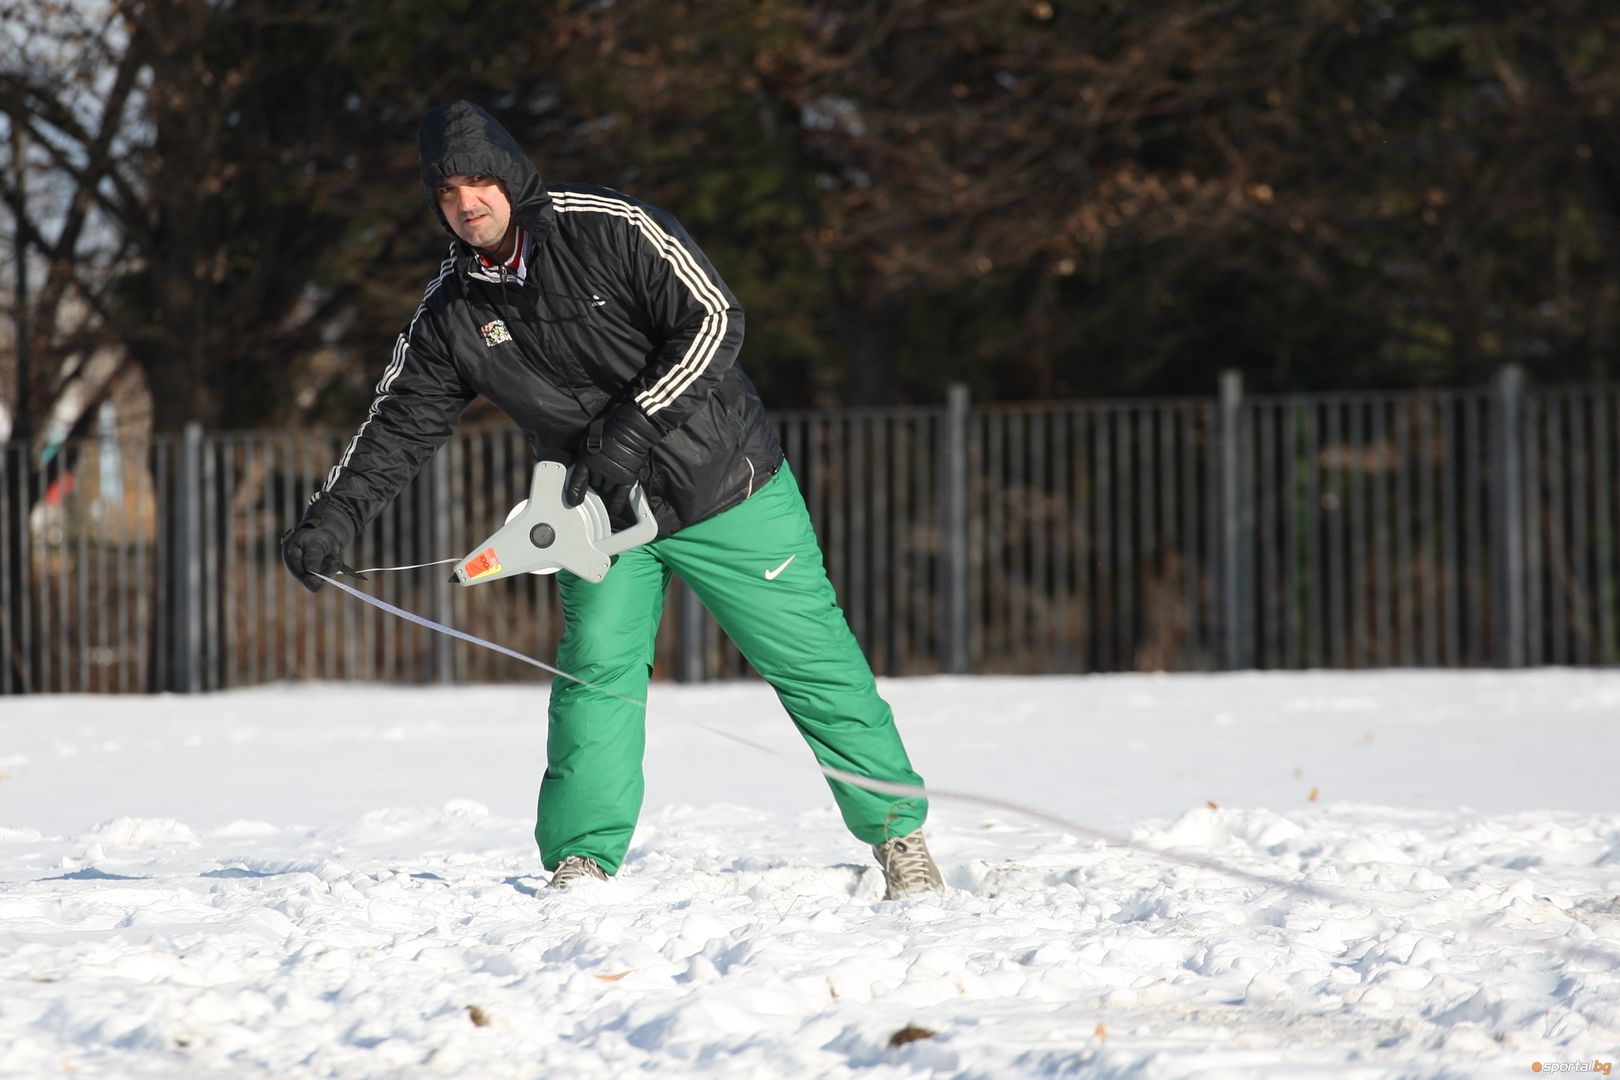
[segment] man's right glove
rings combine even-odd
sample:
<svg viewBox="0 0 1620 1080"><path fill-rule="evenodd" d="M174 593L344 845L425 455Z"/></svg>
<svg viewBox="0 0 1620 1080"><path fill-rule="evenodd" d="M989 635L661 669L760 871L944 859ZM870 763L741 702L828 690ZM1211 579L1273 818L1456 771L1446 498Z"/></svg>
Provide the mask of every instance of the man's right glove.
<svg viewBox="0 0 1620 1080"><path fill-rule="evenodd" d="M332 528L314 519L307 519L281 536L281 546L283 561L289 571L311 592L318 592L324 584L316 574L332 577L342 574L359 577L354 570L339 560L338 555L345 543L345 538Z"/></svg>
<svg viewBox="0 0 1620 1080"><path fill-rule="evenodd" d="M573 471L565 488L563 501L566 508L578 506L589 488L595 488L610 508L626 500L629 488L638 482L640 473L660 435L658 430L639 408L631 402L620 402L601 416L592 421L585 434Z"/></svg>

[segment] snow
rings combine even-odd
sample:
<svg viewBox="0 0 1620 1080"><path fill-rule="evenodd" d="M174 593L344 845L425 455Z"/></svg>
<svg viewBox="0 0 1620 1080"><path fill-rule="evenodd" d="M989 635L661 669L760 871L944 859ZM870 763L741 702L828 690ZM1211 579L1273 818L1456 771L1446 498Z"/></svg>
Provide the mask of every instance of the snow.
<svg viewBox="0 0 1620 1080"><path fill-rule="evenodd" d="M655 686L649 719L648 803L627 863L617 879L548 894L529 832L544 749L545 687L531 680L503 687L278 686L211 696L8 698L0 709L0 1076L273 1077L451 1076L1268 1077L1526 1076L1579 1066L1602 1075L1620 1050L1620 819L1615 816L1615 765L1620 756L1620 672L1547 670L1519 673L1336 673L891 680L884 683L920 772L938 787L1027 804L1044 817L937 800L926 833L951 889L945 897L886 902L870 854L843 831L821 777L765 686ZM697 726L726 729L785 755L765 754Z"/></svg>

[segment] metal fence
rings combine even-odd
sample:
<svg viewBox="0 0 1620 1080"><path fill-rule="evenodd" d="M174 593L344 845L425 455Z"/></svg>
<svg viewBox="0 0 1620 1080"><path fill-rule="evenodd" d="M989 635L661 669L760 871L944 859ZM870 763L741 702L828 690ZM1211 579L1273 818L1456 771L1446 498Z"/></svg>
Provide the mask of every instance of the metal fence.
<svg viewBox="0 0 1620 1080"><path fill-rule="evenodd" d="M1510 368L1489 388L1427 393L1247 397L1231 375L1212 399L973 406L959 390L942 407L780 413L774 418L808 503L851 626L880 674L1603 664L1620 663L1620 394L1609 388L1532 389ZM308 595L279 566L278 540L338 455L348 432L208 434L193 429L184 437L67 446L42 467L11 446L0 479L0 647L4 692L200 691L289 679L505 681L537 678L532 669L413 626L331 589ZM530 462L521 436L505 427L460 432L347 552L358 567L424 562L466 554L526 492ZM368 588L390 602L537 656L549 656L562 629L553 578L532 576L463 590L435 568L374 575ZM742 675L748 667L694 598L676 583L659 633L657 675L691 680Z"/></svg>
<svg viewBox="0 0 1620 1080"><path fill-rule="evenodd" d="M1296 667L1596 665L1620 663L1620 547L1616 546L1614 508L1620 500L1620 395L1610 388L1525 389L1518 369L1508 369L1490 389L1455 393L1262 398L1222 409L1241 426L1226 474L1238 512L1228 516L1224 583L1237 618L1227 637L1226 666Z"/></svg>

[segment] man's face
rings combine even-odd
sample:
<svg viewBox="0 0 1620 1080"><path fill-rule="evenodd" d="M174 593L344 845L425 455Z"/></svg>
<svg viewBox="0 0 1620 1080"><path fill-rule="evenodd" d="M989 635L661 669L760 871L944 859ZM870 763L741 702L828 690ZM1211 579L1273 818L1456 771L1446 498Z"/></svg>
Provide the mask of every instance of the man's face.
<svg viewBox="0 0 1620 1080"><path fill-rule="evenodd" d="M442 213L456 235L474 248L486 253L499 253L511 224L511 206L503 184L493 177L485 175L458 175L445 178L437 190L437 200Z"/></svg>

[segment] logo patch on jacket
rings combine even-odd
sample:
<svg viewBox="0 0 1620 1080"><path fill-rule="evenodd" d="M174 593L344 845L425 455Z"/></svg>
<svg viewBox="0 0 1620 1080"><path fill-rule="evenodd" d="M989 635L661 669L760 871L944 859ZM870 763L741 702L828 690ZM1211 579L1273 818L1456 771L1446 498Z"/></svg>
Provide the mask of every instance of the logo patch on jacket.
<svg viewBox="0 0 1620 1080"><path fill-rule="evenodd" d="M503 320L497 319L479 328L487 348L492 348L498 345L513 340Z"/></svg>

